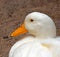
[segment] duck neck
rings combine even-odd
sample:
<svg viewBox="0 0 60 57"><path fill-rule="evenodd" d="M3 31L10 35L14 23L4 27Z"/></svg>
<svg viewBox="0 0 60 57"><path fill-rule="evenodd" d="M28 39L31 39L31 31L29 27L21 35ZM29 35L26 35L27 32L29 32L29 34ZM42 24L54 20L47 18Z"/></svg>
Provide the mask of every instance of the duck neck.
<svg viewBox="0 0 60 57"><path fill-rule="evenodd" d="M40 36L36 36L36 38L41 39L46 39L51 38L49 36L39 35Z"/></svg>
<svg viewBox="0 0 60 57"><path fill-rule="evenodd" d="M36 35L36 38L41 39L45 39L52 38L56 37L54 35L46 34L38 34L40 35Z"/></svg>

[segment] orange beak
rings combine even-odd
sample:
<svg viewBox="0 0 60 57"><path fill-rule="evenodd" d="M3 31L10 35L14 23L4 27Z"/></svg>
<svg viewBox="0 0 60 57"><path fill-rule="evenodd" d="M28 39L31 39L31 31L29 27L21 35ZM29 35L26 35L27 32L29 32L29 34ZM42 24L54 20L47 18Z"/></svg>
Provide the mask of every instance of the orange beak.
<svg viewBox="0 0 60 57"><path fill-rule="evenodd" d="M23 34L27 32L28 32L25 28L24 24L21 25L21 26L17 28L14 32L12 32L10 36L14 37L15 36L19 36L17 35Z"/></svg>

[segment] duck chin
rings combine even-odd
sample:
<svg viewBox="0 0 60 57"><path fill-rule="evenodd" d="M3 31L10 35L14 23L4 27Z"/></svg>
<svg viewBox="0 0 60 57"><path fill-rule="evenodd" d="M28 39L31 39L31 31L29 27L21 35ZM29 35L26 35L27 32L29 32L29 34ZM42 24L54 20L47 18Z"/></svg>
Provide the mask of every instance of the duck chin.
<svg viewBox="0 0 60 57"><path fill-rule="evenodd" d="M33 30L29 30L29 33L34 36L38 38L52 38L56 37L56 33L55 32L51 32L43 31L42 30L38 32L39 31L34 30L33 32Z"/></svg>

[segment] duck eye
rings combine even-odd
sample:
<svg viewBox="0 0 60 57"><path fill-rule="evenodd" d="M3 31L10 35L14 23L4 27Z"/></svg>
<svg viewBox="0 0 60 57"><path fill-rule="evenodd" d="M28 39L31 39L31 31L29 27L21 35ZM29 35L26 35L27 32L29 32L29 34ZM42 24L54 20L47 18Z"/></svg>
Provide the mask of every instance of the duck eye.
<svg viewBox="0 0 60 57"><path fill-rule="evenodd" d="M29 20L32 22L35 20L31 19Z"/></svg>

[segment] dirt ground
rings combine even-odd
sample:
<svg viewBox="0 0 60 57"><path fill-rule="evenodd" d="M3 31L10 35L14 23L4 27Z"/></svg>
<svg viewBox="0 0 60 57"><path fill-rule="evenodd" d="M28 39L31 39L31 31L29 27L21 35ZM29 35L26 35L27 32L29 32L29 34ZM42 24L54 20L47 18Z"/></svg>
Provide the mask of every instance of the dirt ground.
<svg viewBox="0 0 60 57"><path fill-rule="evenodd" d="M6 36L8 35L13 31L22 23L23 23L24 19L27 14L31 12L36 11L48 14L54 21L56 25L57 29L57 35L60 36L60 0L0 0L0 57L8 57L8 54L10 49L15 42L23 38L23 37L29 35L27 34L21 35L14 38L8 37L10 38L5 37ZM6 39L3 38L4 36Z"/></svg>

